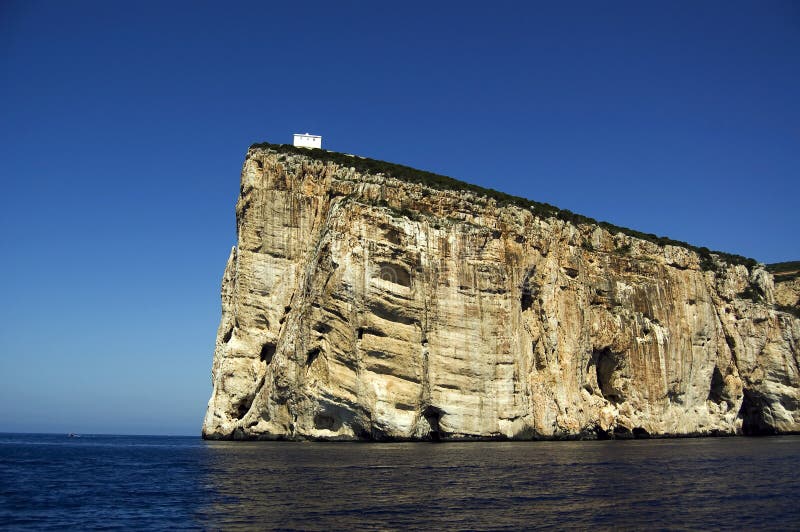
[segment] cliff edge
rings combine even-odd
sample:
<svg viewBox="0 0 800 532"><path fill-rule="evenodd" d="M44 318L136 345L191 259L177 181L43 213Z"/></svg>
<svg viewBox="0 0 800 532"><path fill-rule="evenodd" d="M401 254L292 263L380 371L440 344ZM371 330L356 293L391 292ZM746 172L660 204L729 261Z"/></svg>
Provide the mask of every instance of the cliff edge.
<svg viewBox="0 0 800 532"><path fill-rule="evenodd" d="M377 168L361 158L271 145L253 145L246 155L236 209L238 242L230 252L222 283L222 312L212 370L213 389L203 426L205 439L435 440L458 439L545 439L790 433L800 431L800 324L795 307L776 303L774 276L756 263L626 231L547 206L544 210L471 185L450 189L438 181L401 179L404 167Z"/></svg>

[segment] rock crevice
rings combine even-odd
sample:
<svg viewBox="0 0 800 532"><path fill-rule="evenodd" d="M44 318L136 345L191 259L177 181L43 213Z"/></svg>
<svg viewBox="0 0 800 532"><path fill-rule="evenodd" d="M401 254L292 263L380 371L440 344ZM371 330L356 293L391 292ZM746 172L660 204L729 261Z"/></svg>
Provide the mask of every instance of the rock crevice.
<svg viewBox="0 0 800 532"><path fill-rule="evenodd" d="M580 224L548 217L468 191L440 190L381 174L373 175L306 155L253 147L245 160L237 209L237 246L231 250L222 280L222 313L212 369L213 388L202 430L205 438L234 439L405 440L614 438L736 434L774 434L800 431L800 319L780 305L772 275L759 266L731 265L683 247L642 240L592 224Z"/></svg>

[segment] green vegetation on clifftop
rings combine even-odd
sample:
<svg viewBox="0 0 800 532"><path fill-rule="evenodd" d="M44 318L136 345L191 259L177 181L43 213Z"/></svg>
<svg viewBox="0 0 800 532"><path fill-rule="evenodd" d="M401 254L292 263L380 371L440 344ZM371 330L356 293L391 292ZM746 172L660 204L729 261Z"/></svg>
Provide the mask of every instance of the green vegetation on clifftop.
<svg viewBox="0 0 800 532"><path fill-rule="evenodd" d="M590 224L599 226L613 233L622 233L629 236L661 245L670 245L683 247L694 251L700 255L702 268L706 270L715 270L714 254L718 259L733 265L741 264L751 268L758 264L756 260L738 255L716 251L712 251L705 247L697 247L681 241L642 232L593 219L546 203L538 202L458 180L450 177L393 163L358 156L318 149L302 148L287 144L273 144L264 142L251 145L250 149L258 148L272 150L279 153L288 153L302 155L324 162L328 162L347 167L352 167L361 172L372 174L382 174L413 183L421 184L435 189L463 191L469 192L495 200L499 206L515 206L525 209L542 218L555 218L576 224Z"/></svg>
<svg viewBox="0 0 800 532"><path fill-rule="evenodd" d="M788 262L775 263L766 265L767 270L774 275L776 282L788 281L800 277L800 261L790 261Z"/></svg>

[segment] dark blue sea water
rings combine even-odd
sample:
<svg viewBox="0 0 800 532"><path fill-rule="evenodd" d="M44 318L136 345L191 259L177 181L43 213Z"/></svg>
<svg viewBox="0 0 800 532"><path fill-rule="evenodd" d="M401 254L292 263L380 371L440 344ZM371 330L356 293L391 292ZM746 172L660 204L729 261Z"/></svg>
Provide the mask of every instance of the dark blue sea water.
<svg viewBox="0 0 800 532"><path fill-rule="evenodd" d="M623 528L746 528L797 529L800 525L800 437L572 442L339 444L326 443L205 442L197 438L167 437L89 436L0 434L0 527L16 529L81 528L304 529L388 529L409 528L480 529L514 529L538 527Z"/></svg>

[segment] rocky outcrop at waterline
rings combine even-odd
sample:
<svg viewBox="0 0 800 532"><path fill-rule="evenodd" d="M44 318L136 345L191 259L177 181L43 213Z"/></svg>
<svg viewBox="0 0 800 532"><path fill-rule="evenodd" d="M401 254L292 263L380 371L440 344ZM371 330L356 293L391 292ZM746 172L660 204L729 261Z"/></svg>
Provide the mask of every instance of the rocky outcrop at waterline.
<svg viewBox="0 0 800 532"><path fill-rule="evenodd" d="M800 320L786 306L776 305L774 277L761 266L629 234L606 225L556 215L484 194L475 186L443 187L440 183L400 179L389 169L379 173L355 157L324 158L322 150L294 150L268 145L251 147L243 166L237 212L238 242L229 255L222 282L222 313L212 371L213 390L203 426L203 437L226 439L416 440L433 439L537 439L782 433L800 431L800 378L798 374Z"/></svg>

